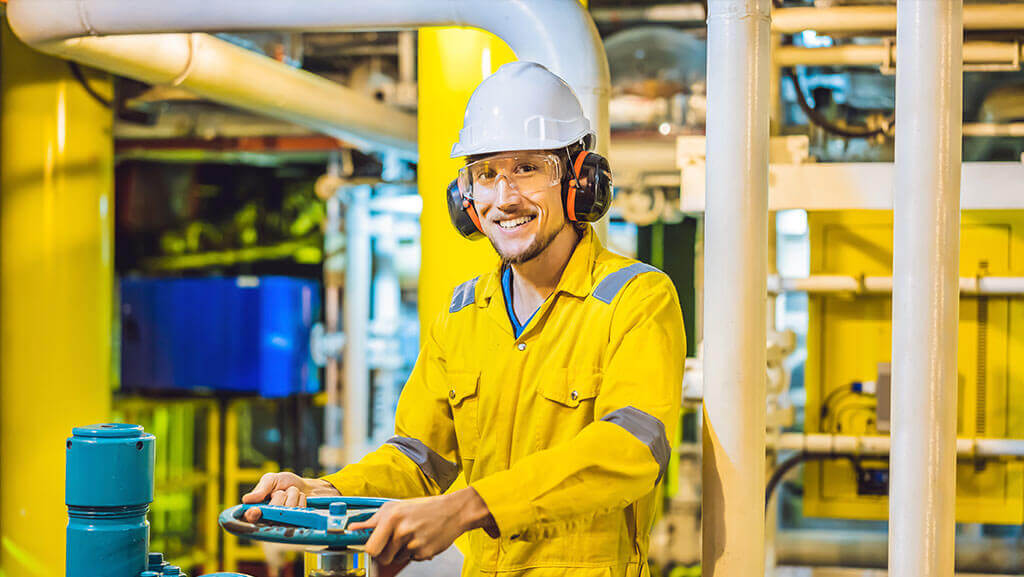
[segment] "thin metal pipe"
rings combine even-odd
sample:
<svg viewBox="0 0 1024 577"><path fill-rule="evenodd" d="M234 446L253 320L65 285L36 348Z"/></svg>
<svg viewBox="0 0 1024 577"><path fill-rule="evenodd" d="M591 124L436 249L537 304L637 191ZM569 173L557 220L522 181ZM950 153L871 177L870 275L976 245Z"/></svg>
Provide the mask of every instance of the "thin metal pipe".
<svg viewBox="0 0 1024 577"><path fill-rule="evenodd" d="M842 435L811 433L783 433L768 440L768 446L778 451L804 451L817 454L849 454L867 456L882 456L890 454L891 446L891 437L881 435ZM1024 439L958 438L955 442L955 454L966 457L1003 458L1024 459Z"/></svg>
<svg viewBox="0 0 1024 577"><path fill-rule="evenodd" d="M372 189L369 185L350 187L345 192L346 260L344 300L342 304L343 330L347 338L344 353L344 403L343 420L345 453L344 458L346 463L356 462L364 455L368 447L370 382L368 365L372 270L372 251L369 202Z"/></svg>
<svg viewBox="0 0 1024 577"><path fill-rule="evenodd" d="M775 276L768 276L768 294L777 294L787 292L806 292L816 294L844 293L879 294L891 294L893 285L892 277L888 276L813 275L805 278L786 278ZM991 295L1014 296L1024 295L1024 277L996 276L983 276L981 277L959 277L958 282L960 295Z"/></svg>
<svg viewBox="0 0 1024 577"><path fill-rule="evenodd" d="M961 165L963 0L898 0L894 217L892 397L889 521L889 574L904 577L946 577L954 574L957 364L960 169Z"/></svg>
<svg viewBox="0 0 1024 577"><path fill-rule="evenodd" d="M776 48L773 55L775 65L781 67L804 66L876 66L889 70L895 63L897 49L894 43L887 42L878 44L852 44L815 48L787 45ZM1016 41L971 41L963 44L963 63L976 67L996 67L1007 70L1019 70L1024 56L1024 45ZM1020 9L1024 13L1024 4Z"/></svg>
<svg viewBox="0 0 1024 577"><path fill-rule="evenodd" d="M746 577L765 574L764 508L766 372L766 306L770 44L770 0L710 0L708 23L708 100L706 165L708 189L705 225L705 317L709 320L704 333L704 388L702 529L703 539L702 563L707 576Z"/></svg>
<svg viewBox="0 0 1024 577"><path fill-rule="evenodd" d="M843 32L850 33L860 33L869 31L891 33L897 29L897 9L893 6L832 6L827 8L807 7L797 7L777 9L772 14L772 31L776 33L794 34L807 30L813 30L820 34ZM1019 4L1010 3L1004 4L991 3L989 4L969 4L963 7L963 29L968 30L1017 30L1024 29L1024 11Z"/></svg>

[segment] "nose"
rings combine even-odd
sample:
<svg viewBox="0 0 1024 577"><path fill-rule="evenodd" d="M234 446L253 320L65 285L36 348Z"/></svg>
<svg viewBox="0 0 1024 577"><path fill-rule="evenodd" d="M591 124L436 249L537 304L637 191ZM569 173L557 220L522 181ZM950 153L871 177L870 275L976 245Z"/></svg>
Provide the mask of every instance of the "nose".
<svg viewBox="0 0 1024 577"><path fill-rule="evenodd" d="M521 197L521 193L508 177L501 173L495 187L495 197L494 204L500 209L518 204Z"/></svg>

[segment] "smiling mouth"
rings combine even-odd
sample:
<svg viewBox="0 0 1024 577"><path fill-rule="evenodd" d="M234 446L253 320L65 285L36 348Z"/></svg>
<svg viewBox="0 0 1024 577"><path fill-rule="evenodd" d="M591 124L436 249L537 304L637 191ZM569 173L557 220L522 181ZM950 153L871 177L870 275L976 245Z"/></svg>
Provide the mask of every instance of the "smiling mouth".
<svg viewBox="0 0 1024 577"><path fill-rule="evenodd" d="M498 221L498 224L502 229L509 230L517 228L535 219L537 216L530 215L508 220Z"/></svg>

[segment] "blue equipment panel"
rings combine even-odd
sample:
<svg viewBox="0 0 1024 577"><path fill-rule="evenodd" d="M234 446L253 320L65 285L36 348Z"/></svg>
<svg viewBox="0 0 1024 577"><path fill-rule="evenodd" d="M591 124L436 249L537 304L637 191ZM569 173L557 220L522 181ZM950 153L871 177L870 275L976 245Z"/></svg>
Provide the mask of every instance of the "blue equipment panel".
<svg viewBox="0 0 1024 577"><path fill-rule="evenodd" d="M213 390L258 394L264 397L281 397L299 393L314 393L320 390L318 374L309 353L309 336L320 310L320 287L318 281L283 277L194 278L186 279L145 278L123 278L120 283L122 323L121 380L123 390L194 392Z"/></svg>

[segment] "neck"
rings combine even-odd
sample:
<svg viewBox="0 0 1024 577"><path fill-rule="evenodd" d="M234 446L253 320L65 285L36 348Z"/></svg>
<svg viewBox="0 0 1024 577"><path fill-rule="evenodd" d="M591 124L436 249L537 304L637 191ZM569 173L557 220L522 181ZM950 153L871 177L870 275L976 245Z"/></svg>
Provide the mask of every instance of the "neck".
<svg viewBox="0 0 1024 577"><path fill-rule="evenodd" d="M543 252L527 262L513 265L514 302L526 304L528 309L535 301L537 306L554 291L580 238L573 226L565 226ZM528 310L536 310L535 306Z"/></svg>

